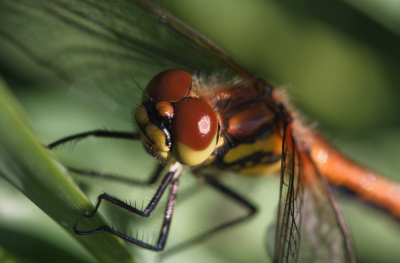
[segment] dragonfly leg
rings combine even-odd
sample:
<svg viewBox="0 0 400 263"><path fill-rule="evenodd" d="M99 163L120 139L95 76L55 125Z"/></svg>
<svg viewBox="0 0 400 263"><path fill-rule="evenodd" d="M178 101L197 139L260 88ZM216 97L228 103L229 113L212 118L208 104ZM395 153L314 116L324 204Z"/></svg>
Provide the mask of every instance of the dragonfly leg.
<svg viewBox="0 0 400 263"><path fill-rule="evenodd" d="M76 134L66 137L63 138L52 143L47 146L49 149L53 149L55 147L59 146L68 142L80 140L90 136L99 137L113 138L122 139L136 140L140 139L140 134L137 132L121 132L117 131L97 130L94 130L90 131Z"/></svg>
<svg viewBox="0 0 400 263"><path fill-rule="evenodd" d="M143 217L149 217L157 206L164 192L169 185L170 187L170 192L168 198L168 202L165 210L165 214L162 227L158 239L157 244L153 245L132 237L113 229L108 226L101 226L95 230L85 231L78 230L77 226L78 220L73 227L75 233L79 235L85 235L94 234L103 231L108 232L129 242L151 250L158 251L163 250L169 230L179 185L179 175L182 169L182 165L174 161L170 166L169 172L165 176L156 192L146 208L142 211L117 198L104 193L98 197L98 201L93 211L85 217L93 217L96 213L100 205L102 200L110 202L128 211L139 215Z"/></svg>
<svg viewBox="0 0 400 263"><path fill-rule="evenodd" d="M149 185L155 183L161 174L164 167L163 165L159 164L156 169L153 173L149 180L145 181L141 181L124 177L123 176L86 169L80 169L72 167L66 167L69 171L82 176L93 177L111 180L117 181L122 183L126 183L134 185ZM136 140L140 139L140 133L126 132L113 131L101 130L95 130L76 134L63 138L52 143L47 146L50 149L52 149L66 143L79 140L86 138L90 136L106 138L114 138L121 139Z"/></svg>
<svg viewBox="0 0 400 263"><path fill-rule="evenodd" d="M202 234L172 248L162 253L159 257L160 260L178 252L191 247L207 239L213 235L225 229L235 225L246 220L250 218L255 214L257 210L255 206L235 192L222 184L214 177L200 174L195 174L204 179L205 183L213 187L243 207L248 211L245 215L228 221L216 226L210 230Z"/></svg>
<svg viewBox="0 0 400 263"><path fill-rule="evenodd" d="M81 169L70 167L66 167L69 171L81 176L91 177L104 179L133 185L149 185L154 184L161 175L163 170L164 170L164 165L160 164L159 163L148 180L142 181L131 178L125 177L120 175L102 172L91 170L85 169Z"/></svg>

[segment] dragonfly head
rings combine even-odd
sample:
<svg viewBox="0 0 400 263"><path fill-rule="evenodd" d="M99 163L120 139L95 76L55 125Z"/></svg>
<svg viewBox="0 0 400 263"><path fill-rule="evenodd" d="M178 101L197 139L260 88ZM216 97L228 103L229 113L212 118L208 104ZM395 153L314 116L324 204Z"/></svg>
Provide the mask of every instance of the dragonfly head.
<svg viewBox="0 0 400 263"><path fill-rule="evenodd" d="M164 161L172 157L182 164L192 166L197 165L205 161L212 153L216 147L219 130L219 126L216 114L211 106L198 98L191 90L192 83L192 79L189 73L179 70L168 70L160 73L153 78L145 89L142 98L142 103L135 112L135 118L140 130L143 144L146 150L160 161Z"/></svg>

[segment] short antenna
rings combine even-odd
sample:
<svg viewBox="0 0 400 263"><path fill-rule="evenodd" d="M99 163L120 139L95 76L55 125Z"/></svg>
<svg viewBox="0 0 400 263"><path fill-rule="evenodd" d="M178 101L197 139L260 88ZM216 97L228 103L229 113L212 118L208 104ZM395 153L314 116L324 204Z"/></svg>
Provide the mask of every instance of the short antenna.
<svg viewBox="0 0 400 263"><path fill-rule="evenodd" d="M131 77L133 81L142 92L142 93L146 95L146 97L150 100L152 100L146 92L144 92L144 91L140 86L134 79L135 78Z"/></svg>

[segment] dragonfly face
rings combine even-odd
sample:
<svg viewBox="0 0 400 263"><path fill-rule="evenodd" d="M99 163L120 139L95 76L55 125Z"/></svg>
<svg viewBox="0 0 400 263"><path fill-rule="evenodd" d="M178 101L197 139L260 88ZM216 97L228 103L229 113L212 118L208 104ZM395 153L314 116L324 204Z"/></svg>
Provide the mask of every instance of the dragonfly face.
<svg viewBox="0 0 400 263"><path fill-rule="evenodd" d="M218 122L216 114L210 105L199 99L195 94L191 92L192 80L190 75L184 71L174 70L167 70L154 77L144 91L144 99L135 113L136 121L141 131L142 140L146 150L155 157L161 160L167 160L172 154L177 161L183 164L192 166L202 163L214 150L216 146L218 134Z"/></svg>

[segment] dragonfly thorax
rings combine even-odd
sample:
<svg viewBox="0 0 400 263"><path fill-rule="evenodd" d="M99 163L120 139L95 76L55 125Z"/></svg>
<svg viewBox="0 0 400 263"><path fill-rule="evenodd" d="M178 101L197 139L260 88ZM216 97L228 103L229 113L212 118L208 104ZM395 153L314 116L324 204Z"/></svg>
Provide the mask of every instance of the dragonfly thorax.
<svg viewBox="0 0 400 263"><path fill-rule="evenodd" d="M215 87L204 94L199 93L200 98L206 97L210 99L212 107L216 109L217 115L220 125L220 139L216 149L213 154L205 163L208 166L221 171L234 171L241 174L254 175L267 174L275 172L280 169L280 162L282 151L282 139L284 118L286 116L282 109L282 105L274 100L272 87L266 80L260 79L232 81L230 85L207 83L207 81L197 81L213 87ZM201 87L194 87L196 91L206 89Z"/></svg>

